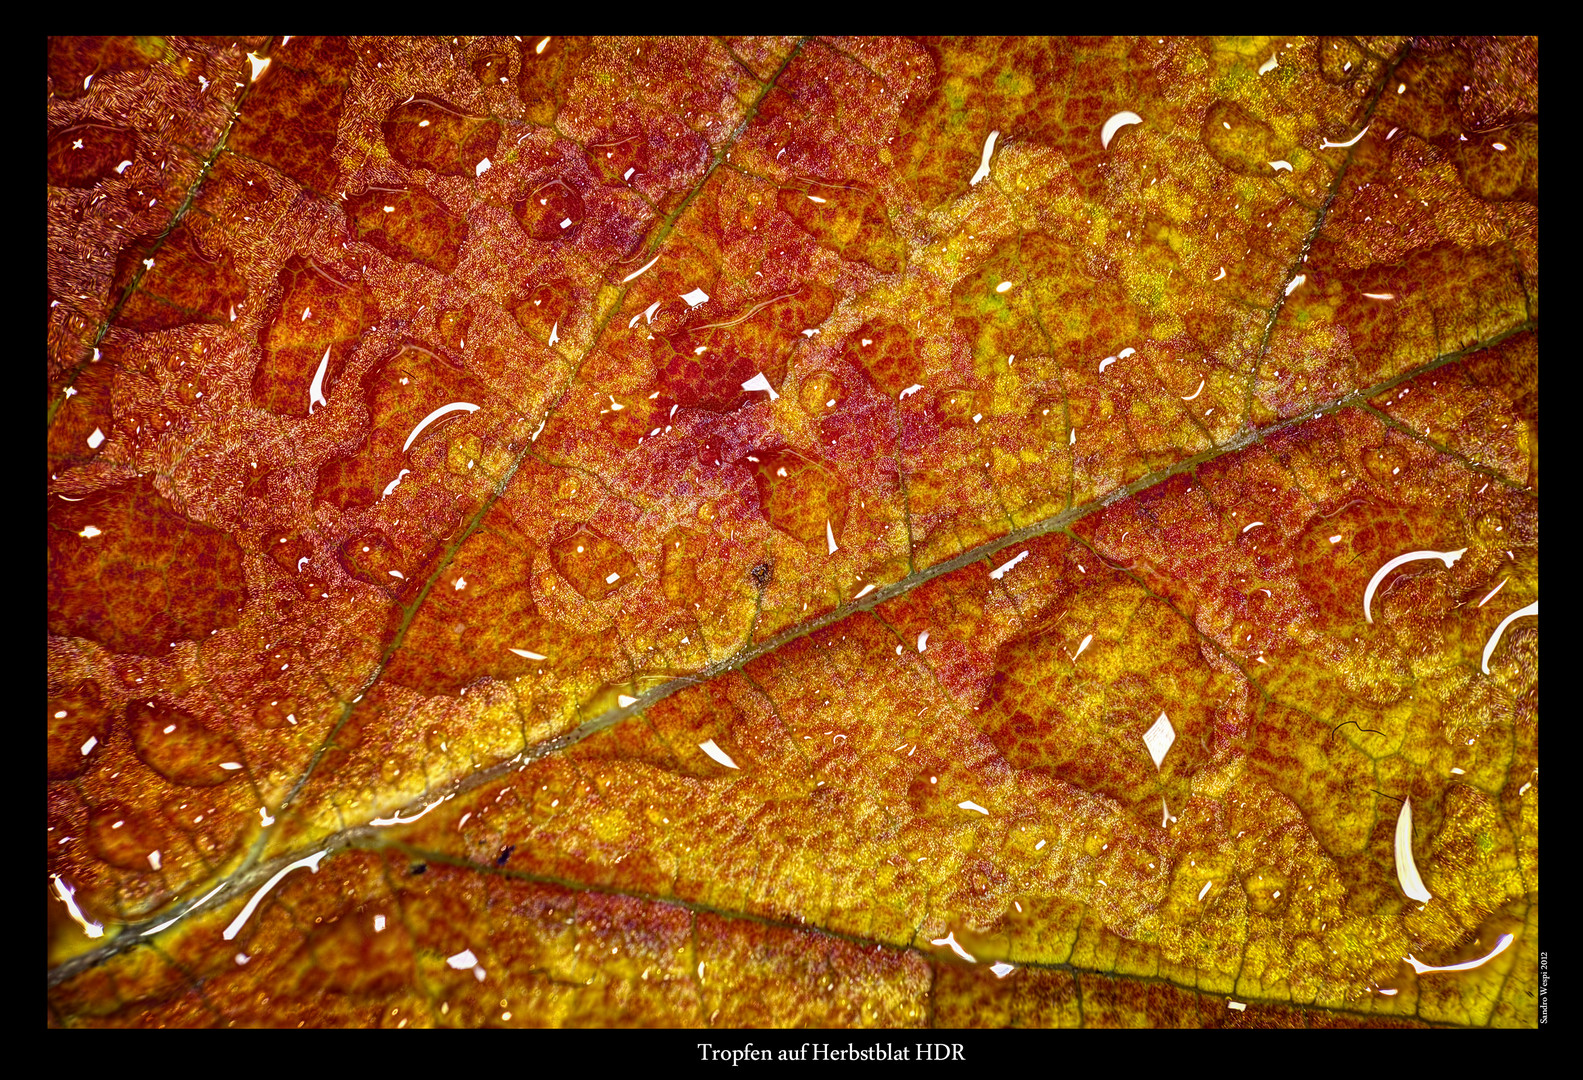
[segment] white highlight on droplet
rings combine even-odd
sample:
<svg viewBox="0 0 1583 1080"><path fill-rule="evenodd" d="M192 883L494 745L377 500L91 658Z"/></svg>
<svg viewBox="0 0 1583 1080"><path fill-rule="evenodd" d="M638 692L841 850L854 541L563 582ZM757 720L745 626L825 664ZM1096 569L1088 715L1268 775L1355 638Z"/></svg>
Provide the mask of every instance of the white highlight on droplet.
<svg viewBox="0 0 1583 1080"><path fill-rule="evenodd" d="M98 742L97 736L91 735L80 749L83 756L87 756L91 752Z"/></svg>
<svg viewBox="0 0 1583 1080"><path fill-rule="evenodd" d="M1350 147L1357 143L1369 129L1368 124L1360 132L1351 139L1345 142L1336 143L1331 142L1327 139L1322 140L1321 148L1343 148Z"/></svg>
<svg viewBox="0 0 1583 1080"><path fill-rule="evenodd" d="M854 599L860 599L876 588L875 584L870 583L863 586L865 587L855 594ZM901 647L897 646L898 653Z"/></svg>
<svg viewBox="0 0 1583 1080"><path fill-rule="evenodd" d="M1266 524L1261 521L1254 521L1243 527L1242 531L1240 532L1245 533L1256 527L1261 527Z"/></svg>
<svg viewBox="0 0 1583 1080"><path fill-rule="evenodd" d="M1089 645L1093 639L1093 635L1089 634L1084 637L1075 653L1071 656L1074 662Z"/></svg>
<svg viewBox="0 0 1583 1080"><path fill-rule="evenodd" d="M992 964L990 970L999 978L1003 978L1016 969L1014 965L1002 961Z"/></svg>
<svg viewBox="0 0 1583 1080"><path fill-rule="evenodd" d="M1099 372L1104 372L1108 366L1116 362L1118 358L1114 356L1109 356L1100 361L1099 368Z"/></svg>
<svg viewBox="0 0 1583 1080"><path fill-rule="evenodd" d="M544 660L548 657L529 650L508 647L508 651L520 657L532 660Z"/></svg>
<svg viewBox="0 0 1583 1080"><path fill-rule="evenodd" d="M373 919L373 925L375 933L381 932L385 929L386 921L386 917L382 914L376 914Z"/></svg>
<svg viewBox="0 0 1583 1080"><path fill-rule="evenodd" d="M828 553L833 554L838 550L838 546L834 537L832 525L827 518L826 528L827 530L827 537Z"/></svg>
<svg viewBox="0 0 1583 1080"><path fill-rule="evenodd" d="M252 53L248 53L247 56L252 68L252 72L250 82L256 82L265 72L271 63L270 59L260 57Z"/></svg>
<svg viewBox="0 0 1583 1080"><path fill-rule="evenodd" d="M1288 284L1285 290L1285 295L1290 296L1292 292L1302 285L1306 282L1306 275L1299 274Z"/></svg>
<svg viewBox="0 0 1583 1080"><path fill-rule="evenodd" d="M1269 162L1272 168L1277 171L1282 171L1293 172L1293 167L1290 162L1283 159Z"/></svg>
<svg viewBox="0 0 1583 1080"><path fill-rule="evenodd" d="M100 428L96 427L92 433L87 438L87 445L92 449L96 449L106 441L106 436Z"/></svg>
<svg viewBox="0 0 1583 1080"><path fill-rule="evenodd" d="M977 812L987 816L989 812L988 810L970 799L957 804L958 808Z"/></svg>
<svg viewBox="0 0 1583 1080"><path fill-rule="evenodd" d="M1266 61L1262 63L1258 69L1258 74L1262 76L1267 73L1276 69L1278 65L1277 55L1273 54Z"/></svg>
<svg viewBox="0 0 1583 1080"><path fill-rule="evenodd" d="M1531 615L1537 617L1538 609L1538 600L1528 606L1508 614L1499 624L1488 640L1484 649L1481 661L1481 667L1484 674L1490 674L1488 662L1504 631L1511 622L1518 618Z"/></svg>
<svg viewBox="0 0 1583 1080"><path fill-rule="evenodd" d="M424 429L442 416L455 411L476 412L481 406L465 402L452 402L435 409L418 423L406 439L402 449L404 454Z"/></svg>
<svg viewBox="0 0 1583 1080"><path fill-rule="evenodd" d="M931 944L938 946L947 946L958 955L970 962L976 962L975 957L964 949L954 938L954 930L943 938L937 939L931 939Z"/></svg>
<svg viewBox="0 0 1583 1080"><path fill-rule="evenodd" d="M1115 114L1108 119L1103 126L1101 132L1102 147L1108 150L1108 144L1121 127L1141 123L1142 119L1139 115L1130 111L1123 111Z"/></svg>
<svg viewBox="0 0 1583 1080"><path fill-rule="evenodd" d="M449 797L443 797L428 804L411 817L403 818L398 813L388 818L377 818L370 821L371 825L383 827L387 826L408 824L417 820L429 813L443 802L447 801Z"/></svg>
<svg viewBox="0 0 1583 1080"><path fill-rule="evenodd" d="M990 132L987 137L982 150L981 162L977 170L970 179L970 186L974 186L989 175L991 159L996 141L1000 134L998 130Z"/></svg>
<svg viewBox="0 0 1583 1080"><path fill-rule="evenodd" d="M481 176L484 172L489 170L492 166L492 162L487 156L479 161L475 167L475 176Z"/></svg>
<svg viewBox="0 0 1583 1080"><path fill-rule="evenodd" d="M411 471L407 469L401 469L398 476L385 487L382 493L382 497L388 497L396 488L400 483L402 478Z"/></svg>
<svg viewBox="0 0 1583 1080"><path fill-rule="evenodd" d="M1195 400L1201 393L1207 380L1201 379L1199 386L1191 396L1183 396L1181 399L1185 401Z"/></svg>
<svg viewBox="0 0 1583 1080"><path fill-rule="evenodd" d="M700 288L695 287L692 291L680 297L692 308L707 301L711 298Z"/></svg>
<svg viewBox="0 0 1583 1080"><path fill-rule="evenodd" d="M902 400L922 389L922 384L913 384L903 390L898 394L898 400Z"/></svg>
<svg viewBox="0 0 1583 1080"><path fill-rule="evenodd" d="M456 970L466 970L477 966L477 958L470 949L466 949L461 952L447 958L447 965Z"/></svg>
<svg viewBox="0 0 1583 1080"><path fill-rule="evenodd" d="M660 256L656 255L652 260L621 280L623 284L629 282L639 276L654 265L658 260Z"/></svg>
<svg viewBox="0 0 1583 1080"><path fill-rule="evenodd" d="M1197 901L1201 902L1211 889L1213 881L1205 883L1197 897Z"/></svg>
<svg viewBox="0 0 1583 1080"><path fill-rule="evenodd" d="M709 757L725 767L733 769L739 769L739 767L727 753L717 746L712 738L702 743L698 744L700 749L704 751Z"/></svg>
<svg viewBox="0 0 1583 1080"><path fill-rule="evenodd" d="M95 938L102 937L104 932L102 924L89 920L81 910L74 898L75 889L59 875L52 875L54 888L57 894L66 905L71 918L81 926L88 937Z"/></svg>
<svg viewBox="0 0 1583 1080"><path fill-rule="evenodd" d="M989 576L993 579L997 580L1001 578L1011 569L1028 556L1029 551L1023 551L996 569L991 571Z"/></svg>
<svg viewBox="0 0 1583 1080"><path fill-rule="evenodd" d="M930 631L926 630L919 634L916 647L918 652L922 653L926 651Z"/></svg>
<svg viewBox="0 0 1583 1080"><path fill-rule="evenodd" d="M636 703L638 699L635 697L623 694L618 694L618 706L624 708Z"/></svg>
<svg viewBox="0 0 1583 1080"><path fill-rule="evenodd" d="M286 865L257 890L236 918L223 933L224 940L233 940L239 933L265 895L281 880L294 869L306 866L316 875L319 863L328 853L327 849Z"/></svg>
<svg viewBox="0 0 1583 1080"><path fill-rule="evenodd" d="M1509 948L1515 938L1510 934L1503 934L1492 951L1481 958L1456 964L1443 966L1435 966L1422 963L1411 954L1403 959L1414 967L1417 974L1471 970L1480 966Z"/></svg>
<svg viewBox="0 0 1583 1080"><path fill-rule="evenodd" d="M1399 566L1408 562L1429 559L1441 559L1449 569L1468 549L1464 548L1449 552L1422 550L1407 553L1392 559L1385 564L1374 574L1365 591L1363 599L1363 607L1367 622L1372 623L1371 603L1374 593L1386 575Z"/></svg>
<svg viewBox="0 0 1583 1080"><path fill-rule="evenodd" d="M1246 1003L1239 1002L1234 1000L1228 1000L1228 1008L1235 1011L1245 1011L1246 1007Z"/></svg>
<svg viewBox="0 0 1583 1080"><path fill-rule="evenodd" d="M1412 851L1412 816L1410 798L1404 799L1396 827L1394 841L1394 854L1398 880L1403 893L1411 899L1426 902L1432 899L1417 870Z"/></svg>
<svg viewBox="0 0 1583 1080"><path fill-rule="evenodd" d="M1394 293L1382 292L1380 293L1362 293L1364 297L1376 300L1388 301L1394 299Z"/></svg>
<svg viewBox="0 0 1583 1080"><path fill-rule="evenodd" d="M310 387L309 413L312 414L316 405L327 405L328 403L323 391L325 377L332 346L327 346L316 371Z"/></svg>
<svg viewBox="0 0 1583 1080"><path fill-rule="evenodd" d="M151 936L173 925L203 905L224 887L224 882L218 884L206 894L188 908L172 918L142 932L139 936Z"/></svg>
<svg viewBox="0 0 1583 1080"><path fill-rule="evenodd" d="M1164 758L1176 739L1176 733L1166 713L1162 711L1154 723L1143 736L1146 746L1157 769L1161 767Z"/></svg>
<svg viewBox="0 0 1583 1080"><path fill-rule="evenodd" d="M1503 580L1483 598L1477 606L1481 608L1501 590L1510 578L1503 578Z"/></svg>
<svg viewBox="0 0 1583 1080"><path fill-rule="evenodd" d="M775 391L764 374L761 372L742 384L742 389L749 391L767 391L770 395L770 401L778 400L780 395Z"/></svg>
<svg viewBox="0 0 1583 1080"><path fill-rule="evenodd" d="M162 857L160 851L155 850L148 853L147 858L152 869L156 871L160 870L162 866Z"/></svg>

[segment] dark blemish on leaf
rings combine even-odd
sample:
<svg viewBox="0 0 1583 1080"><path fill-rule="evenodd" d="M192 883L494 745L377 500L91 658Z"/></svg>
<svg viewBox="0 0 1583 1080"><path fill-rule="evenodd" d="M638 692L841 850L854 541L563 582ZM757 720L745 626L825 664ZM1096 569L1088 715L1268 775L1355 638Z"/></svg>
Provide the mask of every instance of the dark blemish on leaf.
<svg viewBox="0 0 1583 1080"><path fill-rule="evenodd" d="M761 562L753 567L750 572L758 587L762 589L766 587L771 575L771 570L768 562Z"/></svg>
<svg viewBox="0 0 1583 1080"><path fill-rule="evenodd" d="M506 863L514 851L515 845L507 845L499 854L495 860L495 867L503 867Z"/></svg>
<svg viewBox="0 0 1583 1080"><path fill-rule="evenodd" d="M416 876L425 873L427 868L426 864L418 863L411 867L409 872L411 876Z"/></svg>

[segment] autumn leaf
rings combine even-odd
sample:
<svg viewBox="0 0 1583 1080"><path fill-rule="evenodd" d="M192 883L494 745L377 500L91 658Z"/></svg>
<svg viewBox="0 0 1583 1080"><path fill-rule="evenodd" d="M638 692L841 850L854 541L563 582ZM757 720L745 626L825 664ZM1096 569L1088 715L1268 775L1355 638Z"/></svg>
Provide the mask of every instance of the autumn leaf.
<svg viewBox="0 0 1583 1080"><path fill-rule="evenodd" d="M1535 1026L1540 1020L1537 900L1537 42L1533 39L572 39L55 38L48 43L48 1013L58 1026Z"/></svg>

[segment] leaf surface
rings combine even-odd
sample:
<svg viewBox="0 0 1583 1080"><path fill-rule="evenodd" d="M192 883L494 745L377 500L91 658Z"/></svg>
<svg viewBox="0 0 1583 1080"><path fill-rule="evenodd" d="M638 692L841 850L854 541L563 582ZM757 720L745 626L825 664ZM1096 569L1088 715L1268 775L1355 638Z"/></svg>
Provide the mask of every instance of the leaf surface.
<svg viewBox="0 0 1583 1080"><path fill-rule="evenodd" d="M52 39L48 53L48 1009L66 1026L1536 1026L1537 1020L1537 41L1530 39Z"/></svg>

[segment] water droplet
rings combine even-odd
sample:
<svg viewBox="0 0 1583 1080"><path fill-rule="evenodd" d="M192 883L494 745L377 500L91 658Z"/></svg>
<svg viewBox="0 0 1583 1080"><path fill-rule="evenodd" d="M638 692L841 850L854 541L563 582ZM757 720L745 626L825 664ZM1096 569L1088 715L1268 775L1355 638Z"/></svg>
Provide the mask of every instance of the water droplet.
<svg viewBox="0 0 1583 1080"><path fill-rule="evenodd" d="M152 653L168 651L171 641L206 639L211 629L236 625L246 591L241 549L231 535L185 518L156 488L147 475L74 502L50 499L48 546L51 582L48 592L49 629L52 634L89 637L119 652ZM89 539L85 534L89 525L101 533Z"/></svg>
<svg viewBox="0 0 1583 1080"><path fill-rule="evenodd" d="M756 384L760 376L776 393L785 377L787 355L804 328L820 324L833 308L835 294L823 285L811 284L792 292L757 301L726 319L688 326L683 332L661 337L667 345L655 355L661 395L685 408L699 408L726 413L763 398L743 384Z"/></svg>
<svg viewBox="0 0 1583 1080"><path fill-rule="evenodd" d="M819 418L826 416L841 406L847 395L846 388L838 377L828 372L820 371L807 376L802 382L799 392L799 401L803 409L809 416Z"/></svg>
<svg viewBox="0 0 1583 1080"><path fill-rule="evenodd" d="M317 385L320 398L327 400L333 394L346 363L367 330L380 316L371 290L361 281L345 280L305 257L292 255L280 272L281 300L275 316L260 333L262 352L251 383L254 403L278 415L308 416L311 400L310 385ZM298 313L311 309L314 317L304 321Z"/></svg>
<svg viewBox="0 0 1583 1080"><path fill-rule="evenodd" d="M89 815L88 832L89 848L97 858L110 865L128 871L147 873L152 869L149 857L150 852L169 850L171 837L155 816L144 814L121 802L107 802L93 808Z"/></svg>
<svg viewBox="0 0 1583 1080"><path fill-rule="evenodd" d="M1272 174L1268 162L1287 156L1269 127L1255 118L1240 105L1224 100L1212 104L1205 115L1201 131L1201 138L1211 155L1230 171L1250 176L1267 177Z"/></svg>
<svg viewBox="0 0 1583 1080"><path fill-rule="evenodd" d="M440 200L422 190L370 188L362 194L348 197L344 204L353 239L367 243L394 261L425 265L446 275L452 273L460 262L460 252L469 235L469 227L465 218L452 214Z"/></svg>
<svg viewBox="0 0 1583 1080"><path fill-rule="evenodd" d="M843 357L859 370L865 372L881 392L894 399L908 388L926 381L926 369L921 358L921 341L898 325L881 322L871 322L863 325L850 336Z"/></svg>
<svg viewBox="0 0 1583 1080"><path fill-rule="evenodd" d="M136 279L136 288L117 313L117 324L144 333L170 329L194 323L229 324L229 309L243 303L248 294L246 281L230 251L218 245L219 234L202 233L184 220L167 234L145 236L124 247L118 256L112 291L117 297ZM144 266L157 245L159 254L152 269Z"/></svg>
<svg viewBox="0 0 1583 1080"><path fill-rule="evenodd" d="M254 707L253 720L256 725L267 730L274 730L294 724L300 717L298 704L293 697L263 699Z"/></svg>
<svg viewBox="0 0 1583 1080"><path fill-rule="evenodd" d="M348 540L339 549L338 560L347 573L361 581L378 587L389 595L396 596L406 591L403 583L418 576L410 564L410 560L402 554L381 530L370 530ZM396 571L401 575L398 579L390 573Z"/></svg>
<svg viewBox="0 0 1583 1080"><path fill-rule="evenodd" d="M125 713L132 730L134 749L139 759L170 781L187 786L204 787L224 784L236 777L236 771L221 768L222 763L242 761L242 752L231 739L184 711L157 701L145 701L130 702Z"/></svg>
<svg viewBox="0 0 1583 1080"><path fill-rule="evenodd" d="M110 713L103 703L98 684L92 680L84 680L73 687L48 699L47 778L52 781L74 778L87 771L96 749L101 748L109 730Z"/></svg>
<svg viewBox="0 0 1583 1080"><path fill-rule="evenodd" d="M942 425L972 428L976 422L974 416L982 418L988 406L982 395L970 388L958 387L937 392L933 404L935 416Z"/></svg>
<svg viewBox="0 0 1583 1080"><path fill-rule="evenodd" d="M538 284L521 298L509 305L514 318L527 336L536 343L549 343L552 336L564 337L576 313L579 293L569 278L561 277Z"/></svg>
<svg viewBox="0 0 1583 1080"><path fill-rule="evenodd" d="M540 185L514 205L514 214L530 238L541 241L572 240L576 238L585 216L584 202L580 194L566 182L560 179L552 179Z"/></svg>
<svg viewBox="0 0 1583 1080"><path fill-rule="evenodd" d="M820 462L788 449L756 452L757 461L743 461L751 470L759 493L761 510L770 524L809 544L827 545L830 536L839 540L846 518L848 505L847 483L836 471Z"/></svg>
<svg viewBox="0 0 1583 1080"><path fill-rule="evenodd" d="M65 128L50 136L48 151L48 184L55 187L92 188L104 177L122 171L116 166L133 158L137 144L136 133L125 128L90 123Z"/></svg>
<svg viewBox="0 0 1583 1080"><path fill-rule="evenodd" d="M616 138L590 144L586 151L589 162L605 183L615 185L631 184L634 178L648 172L648 144L645 138L635 135L622 138Z"/></svg>
<svg viewBox="0 0 1583 1080"><path fill-rule="evenodd" d="M850 260L861 262L883 273L896 273L904 267L906 256L905 246L891 225L883 203L864 187L851 183L835 185L803 180L794 186L780 188L777 198L778 206L821 245Z"/></svg>
<svg viewBox="0 0 1583 1080"><path fill-rule="evenodd" d="M622 587L623 583L633 578L636 572L636 564L624 548L585 525L548 548L549 556L558 573L586 599L597 601Z"/></svg>
<svg viewBox="0 0 1583 1080"><path fill-rule="evenodd" d="M422 168L457 176L474 176L478 160L493 153L500 136L499 123L491 118L469 116L453 106L439 100L416 97L392 108L381 125L386 144L397 161L410 169Z"/></svg>
<svg viewBox="0 0 1583 1080"><path fill-rule="evenodd" d="M371 506L383 499L387 488L403 468L410 468L418 448L478 409L476 402L484 398L485 388L460 367L427 350L408 344L366 372L359 385L371 414L372 427L356 456L332 459L320 469L315 491L316 497L340 507Z"/></svg>

